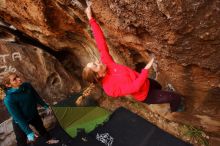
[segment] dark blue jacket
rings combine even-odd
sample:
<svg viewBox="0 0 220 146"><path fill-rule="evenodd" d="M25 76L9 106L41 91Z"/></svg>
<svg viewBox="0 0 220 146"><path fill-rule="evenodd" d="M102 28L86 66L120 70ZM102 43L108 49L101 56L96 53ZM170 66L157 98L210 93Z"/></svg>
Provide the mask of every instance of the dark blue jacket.
<svg viewBox="0 0 220 146"><path fill-rule="evenodd" d="M28 122L34 118L38 113L37 108L37 104L39 104L46 108L49 106L41 99L41 98L35 90L30 83L24 83L17 89L13 88L9 88L6 92L6 96L4 99L4 103L6 107L13 119L27 135L32 132L32 131L29 126Z"/></svg>

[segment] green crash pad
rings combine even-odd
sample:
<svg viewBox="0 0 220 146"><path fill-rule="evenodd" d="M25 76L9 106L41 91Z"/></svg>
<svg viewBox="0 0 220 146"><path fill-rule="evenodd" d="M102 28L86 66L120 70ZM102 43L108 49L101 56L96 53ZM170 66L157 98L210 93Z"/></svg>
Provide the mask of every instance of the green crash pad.
<svg viewBox="0 0 220 146"><path fill-rule="evenodd" d="M97 106L91 107L64 107L54 106L52 108L57 119L62 128L73 138L77 136L77 133L78 129L84 129L85 132L88 133L95 129L97 126L108 120L108 119L110 115L112 113L102 108Z"/></svg>

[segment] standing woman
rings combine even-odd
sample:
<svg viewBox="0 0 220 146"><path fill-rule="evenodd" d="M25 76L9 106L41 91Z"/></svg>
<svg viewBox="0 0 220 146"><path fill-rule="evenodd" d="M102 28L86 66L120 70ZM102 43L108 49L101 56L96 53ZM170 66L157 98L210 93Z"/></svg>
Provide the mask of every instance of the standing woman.
<svg viewBox="0 0 220 146"><path fill-rule="evenodd" d="M17 142L17 146L27 146L27 139L29 142L33 142L37 136L31 129L29 126L29 124L35 127L35 128L39 133L39 134L45 138L46 138L48 144L54 144L59 142L59 140L52 139L49 134L46 130L44 126L41 118L37 110L37 105L39 104L45 108L48 114L50 111L49 106L44 102L30 83L22 82L19 76L15 73L9 73L4 76L4 77L2 81L2 87L5 93L5 96L3 100L6 107L13 119L13 127L16 137Z"/></svg>
<svg viewBox="0 0 220 146"><path fill-rule="evenodd" d="M171 110L172 112L177 111L181 101L181 96L177 94L172 92L162 91L161 88L162 88L160 84L154 80L148 78L148 69L153 65L154 58L152 58L146 66L142 69L141 73L139 73L126 66L115 63L110 54L102 31L101 29L92 16L91 8L91 4L89 4L85 11L89 20L93 33L101 58L101 62L89 62L83 70L82 75L83 79L91 83L101 83L102 86L106 94L114 98L120 97L121 96L132 95L133 98L138 101L144 102L149 104L170 103Z"/></svg>

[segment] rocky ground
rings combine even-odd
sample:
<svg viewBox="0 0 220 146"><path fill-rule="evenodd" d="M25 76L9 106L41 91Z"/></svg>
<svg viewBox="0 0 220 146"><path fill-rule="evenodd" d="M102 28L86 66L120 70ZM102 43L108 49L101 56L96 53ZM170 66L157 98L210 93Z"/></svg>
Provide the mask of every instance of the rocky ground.
<svg viewBox="0 0 220 146"><path fill-rule="evenodd" d="M113 99L109 97L106 97L105 99L100 102L100 105L105 108L111 111L113 111L119 107L124 107L137 114L165 131L185 141L195 145L196 146L209 146L207 145L214 146L218 146L212 142L212 145L209 141L209 137L207 133L200 129L198 129L192 126L183 124L178 122L172 121L165 117L171 114L172 115L169 110L169 106L165 104L164 104L162 108L161 109L161 105L158 111L158 106L156 105L150 105L150 106L143 103L137 102L131 99L122 98L120 99Z"/></svg>

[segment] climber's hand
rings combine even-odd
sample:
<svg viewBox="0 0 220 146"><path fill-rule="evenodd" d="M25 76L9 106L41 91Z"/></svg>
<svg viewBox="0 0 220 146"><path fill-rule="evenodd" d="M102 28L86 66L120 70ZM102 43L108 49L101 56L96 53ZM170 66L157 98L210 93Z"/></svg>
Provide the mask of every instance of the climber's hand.
<svg viewBox="0 0 220 146"><path fill-rule="evenodd" d="M92 5L92 3L88 1L87 4L87 9L86 7L85 12L89 20L92 18L91 3Z"/></svg>
<svg viewBox="0 0 220 146"><path fill-rule="evenodd" d="M154 61L154 57L151 58L151 59L145 67L144 69L149 69L152 65Z"/></svg>

